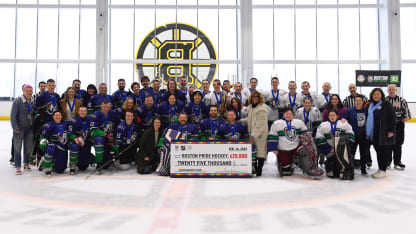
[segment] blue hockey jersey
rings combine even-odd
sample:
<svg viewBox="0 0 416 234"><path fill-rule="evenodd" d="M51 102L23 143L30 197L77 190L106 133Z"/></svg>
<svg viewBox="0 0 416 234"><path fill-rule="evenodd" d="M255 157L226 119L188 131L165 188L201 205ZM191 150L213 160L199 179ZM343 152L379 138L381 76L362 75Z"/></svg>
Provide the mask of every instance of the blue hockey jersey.
<svg viewBox="0 0 416 234"><path fill-rule="evenodd" d="M203 102L196 106L194 102L189 102L185 107L185 112L187 113L188 117L188 122L195 124L199 124L204 118L208 117L209 113L209 109L207 105Z"/></svg>
<svg viewBox="0 0 416 234"><path fill-rule="evenodd" d="M207 119L203 119L199 125L200 133L199 132L200 138L200 139L204 140L208 140L210 137L218 139L218 132L221 126L221 125L225 124L225 122L222 118L218 118L214 121L213 121L209 118L205 118Z"/></svg>
<svg viewBox="0 0 416 234"><path fill-rule="evenodd" d="M90 100L87 107L89 115L97 111L100 111L101 109L101 103L105 100L109 101L112 109L114 107L114 103L112 98L110 95L106 95L96 94Z"/></svg>

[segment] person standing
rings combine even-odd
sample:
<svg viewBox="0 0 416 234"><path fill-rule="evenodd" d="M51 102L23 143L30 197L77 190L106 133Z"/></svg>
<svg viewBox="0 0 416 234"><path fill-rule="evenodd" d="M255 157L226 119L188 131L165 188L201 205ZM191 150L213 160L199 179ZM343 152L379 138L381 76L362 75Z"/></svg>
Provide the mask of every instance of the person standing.
<svg viewBox="0 0 416 234"><path fill-rule="evenodd" d="M64 98L60 100L60 107L62 111L63 117L64 120L68 121L72 119L74 117L78 116L79 110L79 108L82 104L81 100L76 98L75 95L75 90L73 87L69 87L65 92L66 94Z"/></svg>
<svg viewBox="0 0 416 234"><path fill-rule="evenodd" d="M122 106L126 100L128 93L125 89L126 84L124 79L123 78L119 78L121 79L118 79L118 87L119 89L112 94L112 98L114 102L115 108L118 108Z"/></svg>
<svg viewBox="0 0 416 234"><path fill-rule="evenodd" d="M359 95L361 95L363 98L364 103L367 103L368 101L367 97L364 95L357 93L357 88L355 84L350 84L349 87L350 95L344 99L343 104L346 108L350 108L354 106L355 104L354 99Z"/></svg>
<svg viewBox="0 0 416 234"><path fill-rule="evenodd" d="M405 170L405 165L401 162L402 152L402 146L404 142L405 130L405 123L411 118L411 114L407 103L405 99L397 95L397 86L391 83L388 87L388 95L385 99L390 102L393 106L395 110L396 116L396 143L391 147L389 161L388 165L392 164L391 163L392 159L394 159L394 168L398 170Z"/></svg>
<svg viewBox="0 0 416 234"><path fill-rule="evenodd" d="M374 88L370 94L370 104L368 108L368 116L366 124L366 134L367 138L375 148L377 154L377 158L379 170L375 173L371 175L374 178L379 178L386 177L386 171L389 161L389 150L391 146L395 145L395 132L397 123L395 110L389 101L385 100L385 96L383 92L380 88Z"/></svg>
<svg viewBox="0 0 416 234"><path fill-rule="evenodd" d="M25 85L23 88L23 95L20 97L14 100L11 111L10 117L13 130L14 152L14 159L16 171L16 175L21 175L21 159L22 143L23 145L24 169L26 171L31 171L29 164L29 159L31 151L33 147L33 141L34 135L32 129L32 124L34 109L34 105L32 97L33 92L33 88L29 85Z"/></svg>
<svg viewBox="0 0 416 234"><path fill-rule="evenodd" d="M360 166L362 175L367 175L366 168L366 163L369 162L370 157L369 152L368 142L366 138L365 125L367 117L367 110L364 106L363 97L358 95L355 99L355 107L349 108L345 113L343 119L347 120L352 127L355 137L355 141L352 145L351 149L351 153L354 157L358 146L360 147Z"/></svg>
<svg viewBox="0 0 416 234"><path fill-rule="evenodd" d="M323 112L322 115L323 121L328 121L328 114L330 110L336 110L338 115L339 120L343 118L344 114L347 110L347 109L341 102L341 100L338 94L333 94L331 97L330 102L326 107Z"/></svg>
<svg viewBox="0 0 416 234"><path fill-rule="evenodd" d="M269 107L265 104L265 100L259 91L253 90L248 100L249 105L248 108L248 117L240 121L247 126L250 138L249 139L251 144L255 146L257 151L255 160L253 157L253 165L257 176L262 176L262 170L267 154L267 148L268 126L268 117Z"/></svg>

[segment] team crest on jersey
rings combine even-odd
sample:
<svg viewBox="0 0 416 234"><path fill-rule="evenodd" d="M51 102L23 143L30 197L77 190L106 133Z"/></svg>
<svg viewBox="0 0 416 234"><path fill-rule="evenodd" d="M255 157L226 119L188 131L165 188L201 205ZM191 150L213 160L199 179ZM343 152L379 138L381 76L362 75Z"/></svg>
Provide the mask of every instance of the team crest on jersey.
<svg viewBox="0 0 416 234"><path fill-rule="evenodd" d="M284 130L286 138L291 141L294 141L295 140L297 135L296 133L296 129L293 127L289 130L286 126Z"/></svg>
<svg viewBox="0 0 416 234"><path fill-rule="evenodd" d="M180 23L171 23L157 27L144 38L139 47L136 58L138 59L161 60L188 60L189 63L168 64L158 63L145 63L135 64L139 77L145 76L152 77L161 77L166 84L168 79L173 78L179 80L180 77L184 76L188 78L188 85L194 85L200 89L202 80L207 79L211 82L215 76L217 68L217 64L211 64L195 63L191 60L207 60L205 61L217 60L217 55L213 44L207 36L207 35L195 27L188 24Z"/></svg>

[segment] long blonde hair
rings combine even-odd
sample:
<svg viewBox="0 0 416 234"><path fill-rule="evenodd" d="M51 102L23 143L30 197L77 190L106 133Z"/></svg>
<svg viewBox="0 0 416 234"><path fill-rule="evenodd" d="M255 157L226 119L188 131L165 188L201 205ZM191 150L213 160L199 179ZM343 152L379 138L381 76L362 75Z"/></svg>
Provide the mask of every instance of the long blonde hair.
<svg viewBox="0 0 416 234"><path fill-rule="evenodd" d="M253 104L252 103L252 96L256 94L259 96L259 103L257 104L261 104L260 105L265 103L265 100L262 94L256 90L253 90L253 91L249 97L248 102L249 105Z"/></svg>

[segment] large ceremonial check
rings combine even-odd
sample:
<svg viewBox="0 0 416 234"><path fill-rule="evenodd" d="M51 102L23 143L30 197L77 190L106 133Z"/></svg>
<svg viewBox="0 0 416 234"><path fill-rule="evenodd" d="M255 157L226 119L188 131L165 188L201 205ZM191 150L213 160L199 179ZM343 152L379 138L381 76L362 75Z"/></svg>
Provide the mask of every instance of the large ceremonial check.
<svg viewBox="0 0 416 234"><path fill-rule="evenodd" d="M177 141L171 143L171 149L170 176L173 177L251 177L252 171L252 155L251 144L247 141Z"/></svg>

